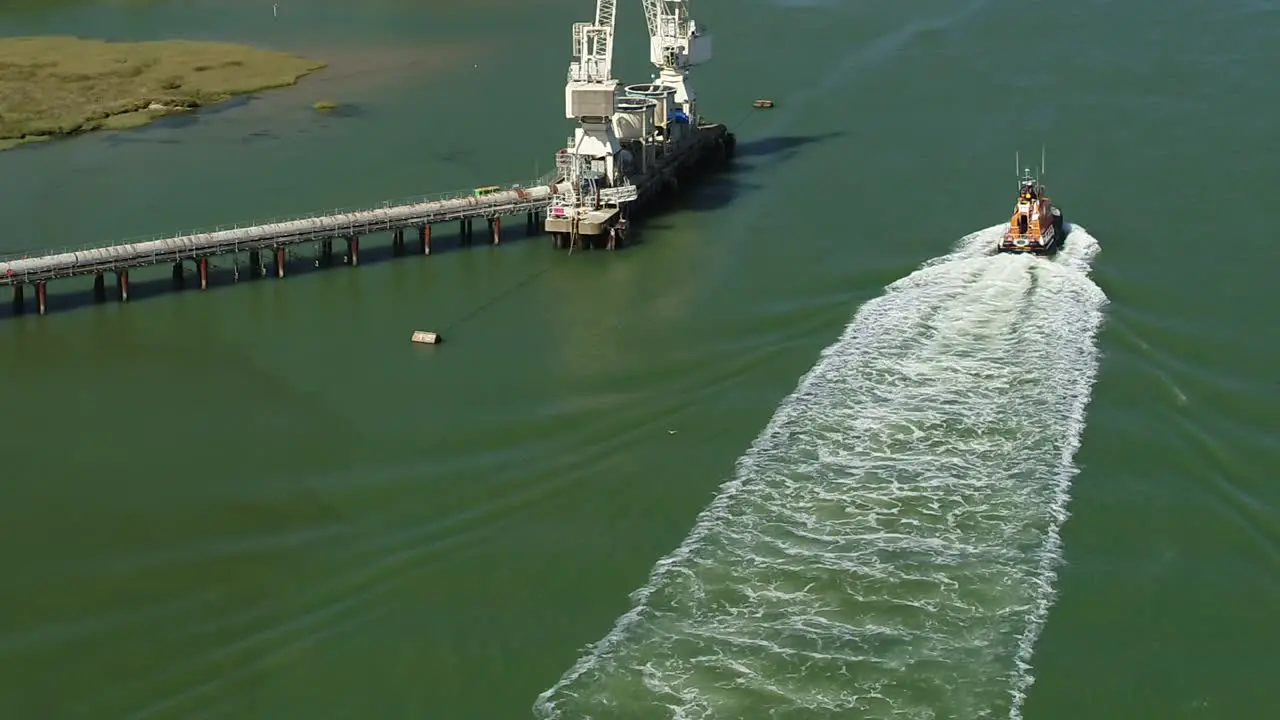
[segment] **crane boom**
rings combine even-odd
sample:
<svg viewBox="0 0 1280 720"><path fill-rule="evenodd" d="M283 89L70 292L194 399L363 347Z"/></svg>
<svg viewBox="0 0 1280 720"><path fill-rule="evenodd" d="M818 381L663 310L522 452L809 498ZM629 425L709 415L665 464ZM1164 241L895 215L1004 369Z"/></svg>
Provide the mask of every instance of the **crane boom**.
<svg viewBox="0 0 1280 720"><path fill-rule="evenodd" d="M615 12L616 0L597 0L595 20L595 26L606 27L612 32L615 26L614 16Z"/></svg>
<svg viewBox="0 0 1280 720"><path fill-rule="evenodd" d="M649 33L651 38L658 36L658 21L661 11L661 6L662 0L643 0L643 6Z"/></svg>

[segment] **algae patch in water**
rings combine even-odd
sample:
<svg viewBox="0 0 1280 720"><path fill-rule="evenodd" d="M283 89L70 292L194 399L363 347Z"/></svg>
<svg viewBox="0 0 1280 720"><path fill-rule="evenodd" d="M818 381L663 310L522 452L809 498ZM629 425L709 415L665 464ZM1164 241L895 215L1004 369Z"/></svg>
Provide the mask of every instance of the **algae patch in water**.
<svg viewBox="0 0 1280 720"><path fill-rule="evenodd" d="M325 67L325 63L293 55L233 44L182 40L123 43L63 36L0 38L0 151L22 143L96 130L135 127L172 113L188 111L236 96L295 84L301 77Z"/></svg>

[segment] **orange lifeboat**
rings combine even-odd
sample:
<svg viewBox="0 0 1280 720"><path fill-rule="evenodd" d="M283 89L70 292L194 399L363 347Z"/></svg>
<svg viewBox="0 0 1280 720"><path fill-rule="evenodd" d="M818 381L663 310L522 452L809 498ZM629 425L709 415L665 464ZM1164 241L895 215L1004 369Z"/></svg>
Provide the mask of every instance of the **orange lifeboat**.
<svg viewBox="0 0 1280 720"><path fill-rule="evenodd" d="M1027 173L1019 181L1018 195L1010 222L997 247L997 252L1030 253L1038 255L1052 254L1061 248L1065 240L1064 220L1060 209L1054 205L1040 181Z"/></svg>

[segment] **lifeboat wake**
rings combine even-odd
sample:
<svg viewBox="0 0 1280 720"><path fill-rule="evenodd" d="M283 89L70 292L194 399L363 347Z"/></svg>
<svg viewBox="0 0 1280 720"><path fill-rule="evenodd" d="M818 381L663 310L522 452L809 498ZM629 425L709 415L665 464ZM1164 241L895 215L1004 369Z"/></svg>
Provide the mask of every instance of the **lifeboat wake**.
<svg viewBox="0 0 1280 720"><path fill-rule="evenodd" d="M1095 339L1107 297L1087 276L1098 243L1076 226L1064 251L1052 259L992 253L1003 225L966 237L951 254L928 263L864 305L786 400L679 548L656 564L648 583L634 594L635 607L534 704L541 718L947 718L1017 717L1031 679L1031 653L1050 606L1076 452L1098 363Z"/></svg>

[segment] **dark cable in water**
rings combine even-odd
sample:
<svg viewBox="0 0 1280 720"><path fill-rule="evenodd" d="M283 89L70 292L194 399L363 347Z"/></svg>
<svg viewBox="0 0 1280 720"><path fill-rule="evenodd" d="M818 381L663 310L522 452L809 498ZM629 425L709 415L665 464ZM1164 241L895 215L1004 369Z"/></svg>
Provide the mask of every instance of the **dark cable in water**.
<svg viewBox="0 0 1280 720"><path fill-rule="evenodd" d="M451 329L462 322L473 318L499 302L511 293L529 284L554 268L554 259L545 264L542 268L531 273L515 283L505 288L464 315L454 319L442 328L441 332Z"/></svg>

